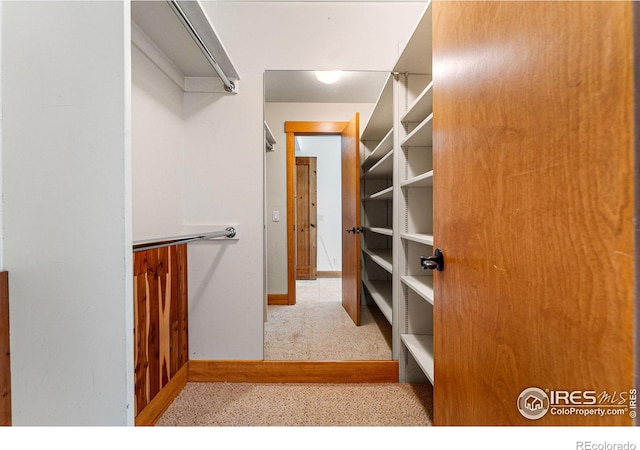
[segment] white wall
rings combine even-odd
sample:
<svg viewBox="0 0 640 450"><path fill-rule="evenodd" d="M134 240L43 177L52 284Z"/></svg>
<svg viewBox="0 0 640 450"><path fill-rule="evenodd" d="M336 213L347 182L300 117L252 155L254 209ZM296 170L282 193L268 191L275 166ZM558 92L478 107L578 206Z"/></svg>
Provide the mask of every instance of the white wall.
<svg viewBox="0 0 640 450"><path fill-rule="evenodd" d="M132 45L132 118L133 204L133 241L175 236L182 234L184 210L184 144L183 91L136 47Z"/></svg>
<svg viewBox="0 0 640 450"><path fill-rule="evenodd" d="M366 123L373 109L374 104L364 103L274 103L264 103L265 119L269 125L277 142L276 151L266 153L267 179L267 209L269 218L272 210L280 211L280 222L267 221L268 275L268 288L270 294L287 294L287 286L286 185L286 135L284 131L284 121L349 121L356 112L360 112L360 124Z"/></svg>
<svg viewBox="0 0 640 450"><path fill-rule="evenodd" d="M331 69L360 70L390 70L397 59L400 45L408 39L425 7L424 3L378 2L254 2L213 1L202 3L240 74L239 95L190 94L185 97L186 128L185 155L185 217L186 223L205 224L224 220L237 222L241 227L241 238L234 245L208 244L195 247L189 257L190 321L190 358L195 359L262 359L263 355L263 208L263 74L265 70Z"/></svg>
<svg viewBox="0 0 640 450"><path fill-rule="evenodd" d="M2 132L4 267L9 272L12 388L12 412L14 425L125 425L133 423L133 380L130 144L129 111L130 79L129 52L130 47L129 8L125 2L4 2L2 6Z"/></svg>
<svg viewBox="0 0 640 450"><path fill-rule="evenodd" d="M325 271L334 272L342 270L342 218L341 161L341 136L328 135L326 136L297 136L296 157L316 157L317 185L317 199L316 203L317 221L316 225L317 231L317 254L316 265L319 272Z"/></svg>

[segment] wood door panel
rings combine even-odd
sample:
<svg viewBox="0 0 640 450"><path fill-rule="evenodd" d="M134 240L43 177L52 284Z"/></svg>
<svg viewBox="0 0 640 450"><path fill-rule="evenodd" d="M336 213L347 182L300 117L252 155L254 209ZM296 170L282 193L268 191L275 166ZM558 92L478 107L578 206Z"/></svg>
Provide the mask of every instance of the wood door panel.
<svg viewBox="0 0 640 450"><path fill-rule="evenodd" d="M524 389L619 391L633 389L634 276L635 272L633 230L634 209L632 9L631 3L587 2L434 2L434 178L435 244L445 252L445 271L435 273L434 340L435 374L434 423L441 425L631 425L630 415L590 416L547 414L539 420L526 419L515 406L519 395Z"/></svg>
<svg viewBox="0 0 640 450"><path fill-rule="evenodd" d="M313 280L317 278L317 250L316 207L317 185L316 181L317 163L317 157L296 157L296 256L296 279L302 279Z"/></svg>
<svg viewBox="0 0 640 450"><path fill-rule="evenodd" d="M360 189L359 112L354 117L346 126L342 132L342 160L342 227L343 231L342 244L342 302L343 306L356 325L360 325L360 267L361 253L360 234L346 232L345 230L360 227Z"/></svg>

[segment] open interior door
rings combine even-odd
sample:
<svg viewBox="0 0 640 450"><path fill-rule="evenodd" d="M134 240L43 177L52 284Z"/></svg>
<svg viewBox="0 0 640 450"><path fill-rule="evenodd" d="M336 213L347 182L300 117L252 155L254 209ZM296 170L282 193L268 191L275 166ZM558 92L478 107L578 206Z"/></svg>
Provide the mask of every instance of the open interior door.
<svg viewBox="0 0 640 450"><path fill-rule="evenodd" d="M342 305L356 325L360 325L360 266L361 254L360 219L360 156L359 141L360 137L359 122L359 114L357 112L341 133L342 157L342 234Z"/></svg>
<svg viewBox="0 0 640 450"><path fill-rule="evenodd" d="M634 247L634 157L633 2L434 2L434 238L445 255L444 271L434 273L435 294L434 313L434 425L537 425L550 426L631 425L636 414L634 375Z"/></svg>

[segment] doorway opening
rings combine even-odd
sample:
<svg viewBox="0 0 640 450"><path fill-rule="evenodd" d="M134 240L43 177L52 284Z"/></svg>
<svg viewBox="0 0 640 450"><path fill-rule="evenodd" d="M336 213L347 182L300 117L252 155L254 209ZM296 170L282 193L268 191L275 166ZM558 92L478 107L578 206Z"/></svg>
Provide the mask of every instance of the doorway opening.
<svg viewBox="0 0 640 450"><path fill-rule="evenodd" d="M341 222L342 284L342 305L356 325L360 325L360 237L355 230L360 230L359 134L359 113L356 113L350 122L285 122L287 157L287 223L292 225L287 226L288 304L293 306L296 302L296 282L297 231L295 226L297 213L296 208L295 158L296 138L300 136L337 136L340 140L340 188Z"/></svg>
<svg viewBox="0 0 640 450"><path fill-rule="evenodd" d="M341 141L338 135L316 135L314 136L296 136L295 141L296 175L296 193L295 197L296 221L295 229L296 247L296 280L314 280L318 278L340 278L342 274L341 179Z"/></svg>

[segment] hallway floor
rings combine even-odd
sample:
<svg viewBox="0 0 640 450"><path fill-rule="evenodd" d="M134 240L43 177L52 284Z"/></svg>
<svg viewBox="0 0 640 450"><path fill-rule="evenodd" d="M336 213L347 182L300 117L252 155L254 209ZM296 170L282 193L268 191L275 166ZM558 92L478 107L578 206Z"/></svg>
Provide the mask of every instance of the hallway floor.
<svg viewBox="0 0 640 450"><path fill-rule="evenodd" d="M264 327L264 360L391 360L391 326L375 305L361 307L361 326L356 326L343 308L341 302L341 278L320 278L316 280L297 280L296 285L296 305L289 306L273 305L268 307L268 319Z"/></svg>

